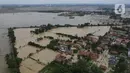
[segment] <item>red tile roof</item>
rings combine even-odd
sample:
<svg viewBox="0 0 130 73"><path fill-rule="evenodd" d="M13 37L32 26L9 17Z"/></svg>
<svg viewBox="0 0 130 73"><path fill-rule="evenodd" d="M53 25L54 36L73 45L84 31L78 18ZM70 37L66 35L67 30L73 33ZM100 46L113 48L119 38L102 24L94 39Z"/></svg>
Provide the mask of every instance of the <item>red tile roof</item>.
<svg viewBox="0 0 130 73"><path fill-rule="evenodd" d="M85 56L89 56L90 52L89 52L86 50L83 50L79 51L79 54Z"/></svg>
<svg viewBox="0 0 130 73"><path fill-rule="evenodd" d="M80 52L79 50L79 55L84 56L90 57L92 60L96 61L99 57L100 56L96 53L91 52L86 50L81 50Z"/></svg>
<svg viewBox="0 0 130 73"><path fill-rule="evenodd" d="M90 58L95 61L99 58L99 55L97 53L93 53L91 52L90 54Z"/></svg>
<svg viewBox="0 0 130 73"><path fill-rule="evenodd" d="M63 56L65 55L59 54L55 57L55 61L61 62L67 59L65 58L67 57Z"/></svg>

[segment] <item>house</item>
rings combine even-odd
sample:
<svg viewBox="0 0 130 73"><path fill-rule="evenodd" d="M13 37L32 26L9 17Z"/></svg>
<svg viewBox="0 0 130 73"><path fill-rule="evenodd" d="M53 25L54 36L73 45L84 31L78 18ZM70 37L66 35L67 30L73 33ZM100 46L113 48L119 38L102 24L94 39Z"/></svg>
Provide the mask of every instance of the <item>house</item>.
<svg viewBox="0 0 130 73"><path fill-rule="evenodd" d="M106 45L104 45L104 49L108 49L108 46Z"/></svg>
<svg viewBox="0 0 130 73"><path fill-rule="evenodd" d="M87 50L80 50L79 53L80 56L85 56L90 58L95 61L99 58L99 55L96 53L91 52Z"/></svg>
<svg viewBox="0 0 130 73"><path fill-rule="evenodd" d="M96 50L100 52L104 49L100 47L97 47Z"/></svg>
<svg viewBox="0 0 130 73"><path fill-rule="evenodd" d="M104 71L106 71L107 67L103 65L100 65L100 68Z"/></svg>
<svg viewBox="0 0 130 73"><path fill-rule="evenodd" d="M128 39L124 39L122 42L122 43L127 44L129 41L130 43L130 40Z"/></svg>
<svg viewBox="0 0 130 73"><path fill-rule="evenodd" d="M79 55L84 56L85 56L89 57L90 53L89 51L85 50L80 50L79 53Z"/></svg>
<svg viewBox="0 0 130 73"><path fill-rule="evenodd" d="M64 43L67 45L72 45L73 44L72 41L68 41Z"/></svg>
<svg viewBox="0 0 130 73"><path fill-rule="evenodd" d="M66 60L66 55L64 54L58 54L57 56L56 54L55 61L60 62L62 62Z"/></svg>
<svg viewBox="0 0 130 73"><path fill-rule="evenodd" d="M81 45L77 44L74 44L73 47L78 49L82 48Z"/></svg>
<svg viewBox="0 0 130 73"><path fill-rule="evenodd" d="M73 51L72 50L68 50L64 53L67 55L72 55L73 53Z"/></svg>
<svg viewBox="0 0 130 73"><path fill-rule="evenodd" d="M86 38L89 40L93 42L94 43L96 43L99 39L99 37L90 35Z"/></svg>
<svg viewBox="0 0 130 73"><path fill-rule="evenodd" d="M110 51L111 54L116 55L119 53L116 51Z"/></svg>
<svg viewBox="0 0 130 73"><path fill-rule="evenodd" d="M99 40L96 38L92 38L92 42L95 43Z"/></svg>
<svg viewBox="0 0 130 73"><path fill-rule="evenodd" d="M59 51L66 52L66 50L68 50L67 46L63 45L60 45L58 48L61 50Z"/></svg>
<svg viewBox="0 0 130 73"><path fill-rule="evenodd" d="M117 33L115 32L110 32L110 35L115 36L117 36Z"/></svg>
<svg viewBox="0 0 130 73"><path fill-rule="evenodd" d="M90 52L90 54L89 55L92 60L96 61L99 57L100 56L96 53Z"/></svg>
<svg viewBox="0 0 130 73"><path fill-rule="evenodd" d="M117 43L114 41L110 43L112 44L110 45L115 45Z"/></svg>

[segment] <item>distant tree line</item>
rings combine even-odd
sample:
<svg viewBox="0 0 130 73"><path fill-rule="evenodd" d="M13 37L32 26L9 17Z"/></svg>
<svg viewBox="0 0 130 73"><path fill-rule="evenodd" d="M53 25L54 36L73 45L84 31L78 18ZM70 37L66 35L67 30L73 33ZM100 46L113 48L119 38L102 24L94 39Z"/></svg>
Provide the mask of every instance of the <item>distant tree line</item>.
<svg viewBox="0 0 130 73"><path fill-rule="evenodd" d="M109 18L112 19L122 19L120 14L118 14L112 13Z"/></svg>
<svg viewBox="0 0 130 73"><path fill-rule="evenodd" d="M36 11L38 12L42 12L53 13L57 13L64 12L64 10L49 10L45 11Z"/></svg>
<svg viewBox="0 0 130 73"><path fill-rule="evenodd" d="M79 12L71 12L58 14L58 16L84 16L85 14L86 13L81 11Z"/></svg>
<svg viewBox="0 0 130 73"><path fill-rule="evenodd" d="M112 29L117 30L126 31L128 31L124 29L124 28L112 27Z"/></svg>
<svg viewBox="0 0 130 73"><path fill-rule="evenodd" d="M108 24L110 23L106 24L100 24L94 25L89 23L86 23L82 24L74 25L68 24L60 25L58 24L54 25L50 24L46 25L36 26L30 26L30 28L35 28L36 27L36 29L29 32L31 33L38 34L46 32L54 28L65 27L73 27L82 28L88 26L114 26L114 24ZM115 24L115 26L116 26L116 25Z"/></svg>
<svg viewBox="0 0 130 73"><path fill-rule="evenodd" d="M91 24L89 23L86 23L82 24L78 24L77 28L82 28L86 26L89 26Z"/></svg>
<svg viewBox="0 0 130 73"><path fill-rule="evenodd" d="M61 33L56 33L57 35L66 36L64 37L69 37L71 39L79 39L81 38L76 35L75 36L67 34Z"/></svg>

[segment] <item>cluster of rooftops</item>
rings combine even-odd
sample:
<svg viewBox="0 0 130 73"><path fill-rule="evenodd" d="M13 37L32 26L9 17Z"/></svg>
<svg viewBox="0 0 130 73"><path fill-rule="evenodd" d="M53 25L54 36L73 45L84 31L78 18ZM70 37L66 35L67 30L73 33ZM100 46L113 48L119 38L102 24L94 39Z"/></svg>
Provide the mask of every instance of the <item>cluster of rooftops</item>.
<svg viewBox="0 0 130 73"><path fill-rule="evenodd" d="M80 57L79 56L87 57L91 59L91 60L96 62L97 60L103 52L103 51L108 50L109 52L108 54L110 55L108 63L110 65L115 65L118 61L118 57L115 55L120 55L118 54L122 53L117 50L113 50L109 48L113 48L111 46L115 45L120 46L120 45L124 47L128 48L127 45L128 42L130 42L129 36L126 31L118 30L110 28L110 31L108 32L103 36L87 35L85 36L81 39L80 40L78 39L66 41L65 40L61 40L58 42L59 44L58 46L54 46L58 48L58 52L61 54L59 54L55 57L55 61L64 63L65 62L72 63L77 62ZM101 69L106 70L108 67L104 65L100 65L100 67ZM94 51L92 48L93 44L98 44L94 49ZM128 54L130 57L130 48L129 50Z"/></svg>

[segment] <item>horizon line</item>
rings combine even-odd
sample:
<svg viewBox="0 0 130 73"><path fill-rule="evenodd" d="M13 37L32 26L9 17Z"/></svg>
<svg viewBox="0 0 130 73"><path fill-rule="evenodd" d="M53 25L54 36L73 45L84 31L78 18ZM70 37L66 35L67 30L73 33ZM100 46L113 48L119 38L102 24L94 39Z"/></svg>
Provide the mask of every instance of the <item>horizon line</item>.
<svg viewBox="0 0 130 73"><path fill-rule="evenodd" d="M35 4L28 4L24 3L26 4L22 3L21 4L19 3L15 4L0 4L1 5L99 5L97 4L105 5L109 5L118 4L122 4L120 3L51 3L39 4L41 3ZM126 5L130 5L130 4L124 4Z"/></svg>

